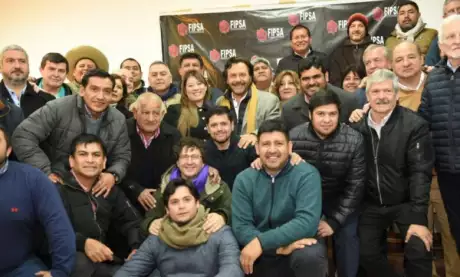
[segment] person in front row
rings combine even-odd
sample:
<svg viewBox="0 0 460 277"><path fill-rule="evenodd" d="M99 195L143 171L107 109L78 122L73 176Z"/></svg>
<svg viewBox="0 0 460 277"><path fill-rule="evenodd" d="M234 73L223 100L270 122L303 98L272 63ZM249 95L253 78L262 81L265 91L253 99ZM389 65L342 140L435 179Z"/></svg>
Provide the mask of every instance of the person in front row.
<svg viewBox="0 0 460 277"><path fill-rule="evenodd" d="M158 235L159 231L166 212L163 200L163 193L168 183L172 180L180 178L190 180L197 189L200 195L200 201L203 206L210 209L210 213L207 216L203 227L207 233L213 233L217 231L226 224L230 223L231 215L231 192L227 184L222 181L218 182L214 182L211 171L211 167L204 163L204 151L201 140L189 137L185 137L180 140L176 154L177 160L176 164L166 171L162 177L160 188L155 191L155 207L147 212L141 227L143 232Z"/></svg>
<svg viewBox="0 0 460 277"><path fill-rule="evenodd" d="M242 249L240 260L244 272L256 277L261 276L299 276L325 277L327 269L327 257L325 244L312 238L316 235L321 215L322 204L321 195L321 181L319 173L312 165L303 162L293 167L289 161L292 145L289 140L287 131L281 120L271 120L263 122L259 129L256 150L260 157L262 165L262 170L248 168L237 176L233 187L232 212L232 227L234 234Z"/></svg>
<svg viewBox="0 0 460 277"><path fill-rule="evenodd" d="M93 195L91 191L105 167L107 159L106 149L101 139L91 134L81 134L74 139L71 144L71 152L69 159L71 169L69 173L63 176L63 184L56 184L76 234L76 243L77 251L75 267L71 275L73 277L99 277L112 276L123 262L122 257L116 257L113 252L106 243L109 227L111 223L123 234L134 253L142 242L139 227L141 220L139 214L133 207L121 190L116 186L112 189L107 197Z"/></svg>
<svg viewBox="0 0 460 277"><path fill-rule="evenodd" d="M167 184L163 193L163 199L167 212L167 217L162 221L158 236L151 235L141 246L134 256L116 273L115 277L171 276L228 277L244 277L243 273L239 264L239 256L240 252L236 241L229 226L225 226L211 235L204 230L204 226L210 211L200 204L200 194L194 184L188 180L180 179L174 179Z"/></svg>

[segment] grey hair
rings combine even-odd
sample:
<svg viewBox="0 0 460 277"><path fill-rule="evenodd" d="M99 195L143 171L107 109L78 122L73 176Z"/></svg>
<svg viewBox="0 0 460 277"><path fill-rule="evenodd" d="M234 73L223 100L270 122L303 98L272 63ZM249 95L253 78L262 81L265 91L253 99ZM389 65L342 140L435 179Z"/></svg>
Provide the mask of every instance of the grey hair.
<svg viewBox="0 0 460 277"><path fill-rule="evenodd" d="M3 61L3 57L6 52L9 51L19 51L25 54L27 62L29 59L27 52L26 53L25 49L18 45L12 44L13 45L9 45L2 49L1 53L0 54L0 61Z"/></svg>
<svg viewBox="0 0 460 277"><path fill-rule="evenodd" d="M370 44L365 50L363 53L363 63L364 61L365 63L364 58L366 55L368 53L377 49L382 48L384 49L384 57L389 61L391 61L392 57L391 56L391 52L388 48L383 45L375 44Z"/></svg>
<svg viewBox="0 0 460 277"><path fill-rule="evenodd" d="M153 101L157 103L161 103L161 107L160 111L162 115L166 114L167 108L165 104L161 98L156 94L151 92L144 92L137 98L135 102L130 105L129 110L132 112L139 110L141 105L141 102L146 101Z"/></svg>
<svg viewBox="0 0 460 277"><path fill-rule="evenodd" d="M391 80L393 84L393 90L394 90L396 94L399 90L399 84L397 76L390 70L386 69L377 69L373 74L369 76L366 82L366 93L368 93L371 88L373 84L378 83L385 82L383 81Z"/></svg>
<svg viewBox="0 0 460 277"><path fill-rule="evenodd" d="M444 28L449 24L456 21L460 21L460 15L454 14L455 15L451 15L443 19L441 26L439 29L439 33L438 38L439 36L439 42L444 42Z"/></svg>

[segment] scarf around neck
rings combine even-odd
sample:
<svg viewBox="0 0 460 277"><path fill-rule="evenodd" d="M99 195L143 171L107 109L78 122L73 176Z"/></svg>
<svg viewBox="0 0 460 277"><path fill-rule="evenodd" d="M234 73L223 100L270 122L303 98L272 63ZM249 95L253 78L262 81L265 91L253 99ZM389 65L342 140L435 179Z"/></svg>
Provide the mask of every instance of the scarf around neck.
<svg viewBox="0 0 460 277"><path fill-rule="evenodd" d="M203 226L209 212L209 210L205 210L204 206L200 205L198 211L196 215L191 221L184 225L179 225L172 221L170 217L166 217L163 221L159 233L159 239L160 239L169 246L176 249L183 249L200 245L206 243L210 235L204 231Z"/></svg>
<svg viewBox="0 0 460 277"><path fill-rule="evenodd" d="M424 28L426 24L423 21L421 17L419 17L417 24L411 29L406 32L403 32L400 27L399 24L396 24L395 28L396 34L397 39L408 40L406 41L414 42L415 38L416 35Z"/></svg>
<svg viewBox="0 0 460 277"><path fill-rule="evenodd" d="M209 172L209 167L208 165L204 165L202 169L200 171L197 176L192 182L200 194L205 189L205 185L206 185ZM172 171L170 177L170 181L175 179L179 179L181 176L179 168L176 165Z"/></svg>

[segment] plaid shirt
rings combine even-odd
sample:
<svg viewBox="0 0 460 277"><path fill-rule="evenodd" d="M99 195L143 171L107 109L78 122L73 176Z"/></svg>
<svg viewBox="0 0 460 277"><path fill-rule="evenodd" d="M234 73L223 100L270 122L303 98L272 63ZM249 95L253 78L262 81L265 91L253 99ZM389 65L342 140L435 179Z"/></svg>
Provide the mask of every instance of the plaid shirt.
<svg viewBox="0 0 460 277"><path fill-rule="evenodd" d="M140 130L137 124L136 127L137 132L141 139L146 149L147 149L153 140L154 139L156 139L160 134L160 128L157 129L157 130L152 137L148 138L146 138Z"/></svg>

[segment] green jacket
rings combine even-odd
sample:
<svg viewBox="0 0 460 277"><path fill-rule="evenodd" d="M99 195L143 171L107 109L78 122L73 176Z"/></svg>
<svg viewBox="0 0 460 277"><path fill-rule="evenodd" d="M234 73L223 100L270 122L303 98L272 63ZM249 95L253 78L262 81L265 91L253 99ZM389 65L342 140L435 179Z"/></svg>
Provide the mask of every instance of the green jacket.
<svg viewBox="0 0 460 277"><path fill-rule="evenodd" d="M235 181L232 193L232 228L235 236L242 248L255 238L259 239L263 250L271 252L282 246L286 246L300 239L314 237L316 234L322 211L321 179L318 170L308 163L302 163L294 167L288 162L281 172L272 178L265 171L249 168L238 175Z"/></svg>
<svg viewBox="0 0 460 277"><path fill-rule="evenodd" d="M426 55L431 44L433 40L437 35L437 31L434 29L427 28L423 28L419 33L414 36L414 43L416 43L420 48L423 55ZM402 40L398 39L397 36L395 29L385 41L385 45L388 49L388 50L392 52L396 45L402 41Z"/></svg>
<svg viewBox="0 0 460 277"><path fill-rule="evenodd" d="M205 183L205 188L200 195L200 203L205 207L210 209L210 213L217 213L223 215L226 220L226 224L229 225L231 218L231 208L232 194L227 184L222 181L220 184L212 184L209 176L206 185ZM160 189L156 191L154 195L156 202L156 207L150 210L146 213L145 218L141 225L141 230L147 235L150 223L156 219L164 217L166 213L162 195L166 186L169 182L171 173L175 165L174 165L163 174Z"/></svg>

